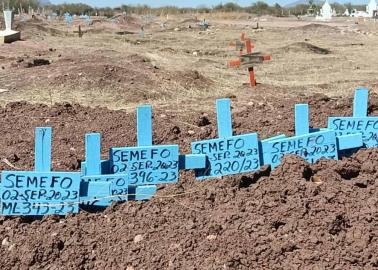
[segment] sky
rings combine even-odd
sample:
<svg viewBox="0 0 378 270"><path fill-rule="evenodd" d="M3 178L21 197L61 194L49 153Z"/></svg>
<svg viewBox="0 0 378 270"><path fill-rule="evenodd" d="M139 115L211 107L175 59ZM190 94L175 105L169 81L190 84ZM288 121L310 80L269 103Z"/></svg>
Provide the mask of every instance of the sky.
<svg viewBox="0 0 378 270"><path fill-rule="evenodd" d="M112 7L119 6L123 4L137 5L138 4L146 4L153 7L169 5L173 5L181 7L196 7L201 5L205 5L210 7L219 3L234 2L242 6L249 5L255 1L251 0L178 0L174 1L170 0L50 0L53 4L68 3L85 3L97 7ZM267 0L266 3L270 4L279 3L280 5L284 5L289 4L297 0ZM349 0L347 1L339 0L339 2L344 2L361 3L368 2L368 0Z"/></svg>
<svg viewBox="0 0 378 270"><path fill-rule="evenodd" d="M237 3L240 5L250 5L253 0L193 0L178 0L174 1L170 0L50 0L53 4L57 3L72 2L79 2L88 4L94 6L98 7L111 6L111 7L118 6L125 4L137 5L138 4L146 4L153 7L169 5L173 5L181 7L196 7L201 5L212 6L220 3L233 2ZM290 2L292 0L277 0L286 3ZM274 1L264 1L271 4Z"/></svg>

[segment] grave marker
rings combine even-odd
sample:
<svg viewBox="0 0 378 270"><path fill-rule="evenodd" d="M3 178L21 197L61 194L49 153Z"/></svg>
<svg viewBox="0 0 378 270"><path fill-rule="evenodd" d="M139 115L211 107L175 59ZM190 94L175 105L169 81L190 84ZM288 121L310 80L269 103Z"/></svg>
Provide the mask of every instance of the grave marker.
<svg viewBox="0 0 378 270"><path fill-rule="evenodd" d="M81 193L80 200L85 205L104 206L108 206L114 201L141 200L146 200L151 198L156 192L156 186L139 186L137 187L129 185L129 180L126 172L118 174L111 174L110 164L110 160L101 160L101 139L100 134L96 133L86 135L86 161L82 163L82 172Z"/></svg>
<svg viewBox="0 0 378 270"><path fill-rule="evenodd" d="M138 147L114 147L110 149L111 173L117 174L127 172L130 185L143 185L169 183L178 182L179 158L179 149L178 145L152 145L152 109L150 105L142 106L137 108L137 137Z"/></svg>
<svg viewBox="0 0 378 270"><path fill-rule="evenodd" d="M378 147L378 116L368 116L367 112L368 108L368 89L364 88L358 88L355 92L353 110L353 117L328 117L328 128L335 130L337 135L344 135L361 133L362 135L363 143L365 147Z"/></svg>
<svg viewBox="0 0 378 270"><path fill-rule="evenodd" d="M206 155L179 155L179 149L178 145L152 145L152 107L148 105L137 107L137 147L113 147L110 151L110 173L118 174L126 172L129 180L129 185L141 186L146 185L153 185L167 183L177 183L180 169L193 169L205 167Z"/></svg>
<svg viewBox="0 0 378 270"><path fill-rule="evenodd" d="M2 180L0 185L1 203L1 213L4 215L32 215L37 216L51 214L64 215L71 212L76 214L78 210L80 183L80 173L62 172L51 172L51 150L52 132L51 128L36 128L35 147L35 171L3 171L1 175Z"/></svg>
<svg viewBox="0 0 378 270"><path fill-rule="evenodd" d="M362 145L362 136L358 135L336 136L335 131L330 129L310 130L309 125L308 104L297 104L295 107L295 136L278 140L267 142L265 147L263 150L264 160L274 168L278 166L283 156L290 154L294 154L300 156L310 163L313 163L322 158L333 159L338 159L338 151L358 147Z"/></svg>
<svg viewBox="0 0 378 270"><path fill-rule="evenodd" d="M11 10L5 10L3 11L5 24L5 29L4 31L0 31L0 44L5 43L11 43L13 42L21 39L21 33L18 31L16 31L12 30L13 22L13 14Z"/></svg>
<svg viewBox="0 0 378 270"><path fill-rule="evenodd" d="M267 61L271 60L271 56L269 55L258 52L253 53L252 51L254 47L252 41L248 38L246 39L244 34L243 32L241 39L245 43L245 47L247 52L248 53L244 54L243 53L244 46L240 46L239 42L231 43L229 44L232 46L234 45L236 48L240 50L240 55L238 60L235 60L229 61L228 66L231 67L238 67L242 66L248 68L250 83L253 88L257 85L255 78L254 67L256 64L260 64L266 61Z"/></svg>
<svg viewBox="0 0 378 270"><path fill-rule="evenodd" d="M218 99L216 105L217 107L218 139L207 140L194 142L192 144L192 153L197 154L202 154L207 156L207 165L205 168L195 170L197 179L204 179L212 177L218 177L222 176L254 171L260 168L259 144L256 132L255 133L233 136L231 114L230 99Z"/></svg>
<svg viewBox="0 0 378 270"><path fill-rule="evenodd" d="M128 180L126 174L112 175L106 174L102 174L101 149L101 135L98 133L92 133L90 134L86 134L85 139L86 160L83 164L84 170L81 179L80 201L85 205L108 206L114 201L126 201L128 194Z"/></svg>
<svg viewBox="0 0 378 270"><path fill-rule="evenodd" d="M73 23L73 17L70 13L66 12L64 15L64 19L67 24L70 25Z"/></svg>
<svg viewBox="0 0 378 270"><path fill-rule="evenodd" d="M200 28L202 31L206 31L209 27L210 26L208 22L207 23L206 19L204 19L200 21L199 24Z"/></svg>

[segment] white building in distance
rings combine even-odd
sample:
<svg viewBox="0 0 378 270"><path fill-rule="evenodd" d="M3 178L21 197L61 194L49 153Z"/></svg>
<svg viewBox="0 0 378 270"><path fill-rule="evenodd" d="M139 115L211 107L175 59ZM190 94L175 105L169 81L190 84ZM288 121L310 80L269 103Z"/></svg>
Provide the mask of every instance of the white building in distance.
<svg viewBox="0 0 378 270"><path fill-rule="evenodd" d="M317 16L316 19L321 20L331 20L334 13L331 6L328 1L329 0L326 0L322 7L320 11L320 16Z"/></svg>
<svg viewBox="0 0 378 270"><path fill-rule="evenodd" d="M369 4L366 7L366 11L369 17L373 17L377 12L378 8L377 2L374 0L370 0Z"/></svg>

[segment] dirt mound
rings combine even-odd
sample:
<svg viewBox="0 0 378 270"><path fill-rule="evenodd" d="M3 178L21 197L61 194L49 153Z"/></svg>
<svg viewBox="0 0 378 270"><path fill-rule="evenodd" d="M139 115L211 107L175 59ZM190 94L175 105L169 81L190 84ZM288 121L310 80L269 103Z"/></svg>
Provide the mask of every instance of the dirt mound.
<svg viewBox="0 0 378 270"><path fill-rule="evenodd" d="M68 33L51 27L49 27L37 22L25 21L27 22L20 22L16 25L15 29L18 31L22 31L23 35L26 38L33 35L41 35L41 34L45 35L47 34L53 36L65 36L69 35Z"/></svg>
<svg viewBox="0 0 378 270"><path fill-rule="evenodd" d="M106 269L112 267L124 269L295 269L311 268L332 269L375 269L378 265L376 253L378 242L376 235L378 223L375 209L378 203L377 174L374 169L375 163L362 169L362 163L378 159L378 150L364 150L346 161L323 161L311 167L299 158L287 157L281 166L270 174L268 170L258 175L249 174L210 181L196 182L191 180L162 189L157 197L148 202L139 203L131 202L112 206L102 213L82 213L64 218L48 217L39 222L26 219L0 218L2 242L0 265L4 269L20 268L37 269L45 267L63 267L67 269ZM344 180L337 170L346 165L359 168L359 176L352 180Z"/></svg>
<svg viewBox="0 0 378 270"><path fill-rule="evenodd" d="M46 49L36 48L32 55L26 55L9 58L9 63L4 68L8 76L0 78L0 83L12 82L12 89L29 89L38 85L37 91L44 91L44 96L60 95L65 92L66 97L72 97L71 102L76 102L77 95L89 95L98 100L98 104L102 104L101 97L110 98L112 103L124 100L131 102L142 102L175 96L179 94L191 93L195 90L201 90L212 85L213 81L194 70L171 71L155 65L147 58L137 54L124 56L116 61L102 55L106 54L106 49L100 49L89 56L80 52L74 57L65 56L65 52L46 47ZM33 67L33 71L27 71L23 67ZM75 89L74 93L69 89Z"/></svg>
<svg viewBox="0 0 378 270"><path fill-rule="evenodd" d="M186 19L182 21L178 22L178 25L183 26L185 26L197 24L200 22L198 19L192 18L188 18L190 19Z"/></svg>
<svg viewBox="0 0 378 270"><path fill-rule="evenodd" d="M45 59L39 58L41 59L34 59L28 62L26 62L24 63L24 67L28 68L40 66L46 65L50 65L50 61Z"/></svg>
<svg viewBox="0 0 378 270"><path fill-rule="evenodd" d="M199 89L204 89L208 87L212 84L212 81L201 74L196 70L190 70L188 71L180 71L175 73L174 77L179 78L180 85L184 87L186 89L190 89L194 88Z"/></svg>
<svg viewBox="0 0 378 270"><path fill-rule="evenodd" d="M131 29L135 30L136 29L140 29L143 24L144 26L144 24L141 18L132 16L126 16L122 14L120 14L115 16L110 20L116 20L117 22L117 24L127 27L127 29Z"/></svg>
<svg viewBox="0 0 378 270"><path fill-rule="evenodd" d="M351 157L338 161L322 160L312 166L296 156L287 156L279 167L272 171L264 167L260 172L226 177L209 181L195 181L192 172L182 172L180 183L159 187L158 195L149 202L131 202L116 204L102 212L92 213L84 212L64 218L50 217L42 219L0 217L0 268L5 270L53 268L76 269L324 269L376 269L378 265L376 250L378 246L378 221L376 209L378 205L378 190L377 149L361 150ZM135 114L98 108L88 108L73 104L58 104L51 107L43 105L33 105L22 102L10 104L0 110L1 137L0 144L0 169L33 169L33 127L48 125L54 127L53 148L53 166L55 170L79 170L79 165L83 157L83 140L85 132L97 131L103 134L103 158L110 146L135 145ZM292 134L293 116L292 105L296 102L310 102L312 110L317 112L311 120L315 126L324 126L327 116L351 114L351 98L334 100L321 94L293 99L272 96L269 102L252 103L234 110L234 125L236 134L257 130L262 137L278 133ZM154 110L154 144L179 143L183 151L189 151L190 141L215 137L215 115L190 112L182 116L168 111ZM378 96L371 95L369 112L375 115L378 111ZM195 132L188 133L196 125Z"/></svg>
<svg viewBox="0 0 378 270"><path fill-rule="evenodd" d="M308 53L323 54L329 54L332 52L328 49L319 47L310 43L306 42L296 42L289 45L279 49L279 51L284 52L289 52L287 51L293 52L297 52L299 51Z"/></svg>
<svg viewBox="0 0 378 270"><path fill-rule="evenodd" d="M311 31L328 31L326 32L333 31L337 31L337 29L338 28L334 27L324 24L320 24L313 23L302 26L289 28L291 29L289 30L297 30L310 32Z"/></svg>

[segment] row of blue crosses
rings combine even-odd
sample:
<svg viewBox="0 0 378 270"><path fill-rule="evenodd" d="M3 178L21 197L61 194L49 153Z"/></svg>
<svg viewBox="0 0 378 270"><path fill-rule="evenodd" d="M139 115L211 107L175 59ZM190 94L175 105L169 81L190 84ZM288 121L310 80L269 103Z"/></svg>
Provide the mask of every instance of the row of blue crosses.
<svg viewBox="0 0 378 270"><path fill-rule="evenodd" d="M309 129L309 108L307 104L295 104L295 136L289 137L282 135L259 141L256 133L245 134L234 136L232 129L231 102L229 99L220 99L216 101L218 132L218 139L206 140L192 143L192 154L179 155L179 145L152 145L152 107L148 105L137 107L137 147L122 147L110 149L110 156L108 160L101 160L101 135L97 133L85 134L85 160L80 173L70 173L81 183L77 187L80 193L74 209L70 208L70 212L78 212L78 204L84 205L105 206L109 205L114 201L137 200L147 200L156 194L157 184L173 183L179 180L178 170L195 170L198 179L203 179L241 173L256 171L263 165L270 165L274 168L280 164L281 159L284 155L294 153L311 162L324 158L338 159L344 151L359 148L363 146L371 146L368 142L364 142L364 134L360 131L343 129L339 131L329 128L335 119L354 121L378 121L378 117L367 117L368 89L356 89L354 104L353 117L329 117L329 127L325 129ZM134 182L130 185L130 164L126 164L128 169L123 171L115 171L111 168L118 162L113 158L116 151L129 151L139 152L146 151L167 151L171 156L163 161L177 163L178 166L153 168L149 167L136 170L143 173L143 180L137 175ZM59 172L51 172L52 129L48 127L36 128L35 145L35 174L56 173L58 176ZM313 153L309 153L309 148L304 151L300 150L309 146L308 142L314 143L319 137L322 141L317 144L321 151L315 148ZM167 171L171 172L173 177L166 178L155 177L156 174L168 175ZM49 203L62 203L58 199ZM145 175L145 171L149 172L149 179ZM277 154L277 149L283 150Z"/></svg>
<svg viewBox="0 0 378 270"><path fill-rule="evenodd" d="M287 137L283 134L270 138L259 141L256 133L245 134L237 136L233 136L231 111L229 99L221 99L217 101L217 107L218 139L192 143L192 151L198 150L198 145L209 143L214 144L233 139L237 139L246 141L245 147L239 147L239 153L235 155L235 149L231 150L228 156L222 156L223 164L228 163L227 167L221 166L219 159L207 160L207 167L196 171L197 178L202 179L213 177L242 173L260 169L260 165L269 165L273 168L277 167L280 163L282 156L289 154L296 154L313 163L322 158L339 159L339 153L345 154L348 150L352 150L363 146L364 144L368 146L368 142L363 143L363 134L359 132L345 130L336 132L337 129L331 125L333 119L344 119L339 117L330 118L330 124L328 128L318 129L310 129L309 122L309 108L308 104L295 104L295 136L291 137ZM354 107L354 117L367 117L368 90L363 88L356 89ZM305 143L312 143L318 139L317 147L313 147L312 152L305 148L310 145L302 145ZM259 164L251 169L251 166L244 167L249 158L250 164L252 159ZM258 149L255 155L245 156L249 149ZM205 151L200 152L208 156L212 153L207 146ZM235 165L235 170L231 169L232 165ZM373 118L365 118L366 121ZM240 155L241 151L245 155Z"/></svg>
<svg viewBox="0 0 378 270"><path fill-rule="evenodd" d="M108 160L101 160L101 134L97 133L86 134L85 139L85 161L82 163L80 177L81 181L80 188L80 203L84 205L106 206L111 204L114 201L137 200L145 200L151 198L156 192L157 188L155 184L160 184L178 182L178 170L186 170L206 167L206 155L178 155L178 145L164 146L152 146L152 109L150 105L137 107L137 147L130 147L112 148L110 152L110 157L115 149L142 151L146 149L156 149L163 148L177 153L177 155L173 155L173 161L177 161L177 169L172 170L177 171L174 178L169 181L155 180L146 182L148 185L141 183L136 183L130 186L129 175L127 171L112 174L112 167L115 162L111 158ZM35 139L35 174L42 174L51 173L52 127L40 127L36 128ZM60 172L55 172L55 176L61 174ZM114 195L114 191L122 190ZM59 201L51 201L53 205Z"/></svg>
<svg viewBox="0 0 378 270"><path fill-rule="evenodd" d="M69 25L71 25L73 22L74 17L69 13L67 11L64 15L64 21ZM87 25L90 25L92 21L91 17L88 15L80 15L80 19L84 20Z"/></svg>

